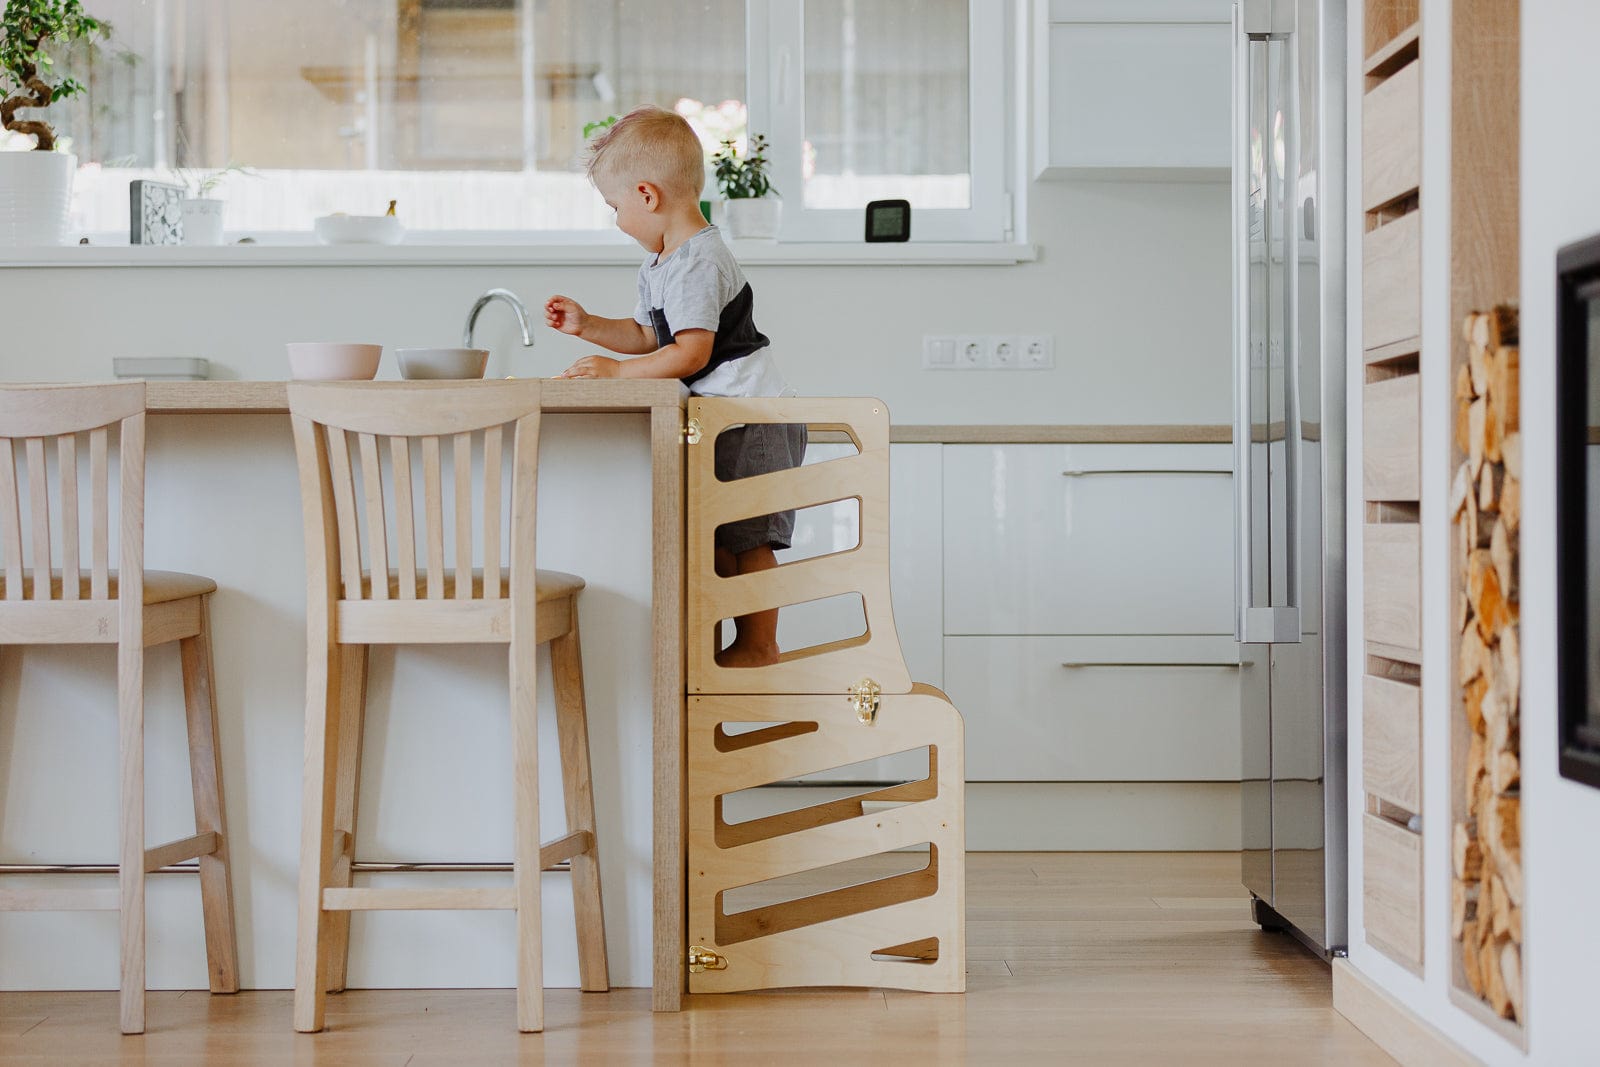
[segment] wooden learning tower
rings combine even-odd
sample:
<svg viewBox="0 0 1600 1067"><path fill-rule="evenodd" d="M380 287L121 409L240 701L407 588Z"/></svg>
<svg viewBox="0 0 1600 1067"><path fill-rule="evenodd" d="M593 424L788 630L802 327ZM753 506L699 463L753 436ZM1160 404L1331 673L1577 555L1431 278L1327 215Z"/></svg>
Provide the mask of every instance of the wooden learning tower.
<svg viewBox="0 0 1600 1067"><path fill-rule="evenodd" d="M687 459L687 727L690 993L707 993L798 986L864 986L961 993L965 989L963 719L941 691L911 681L896 635L890 602L888 521L889 421L886 404L870 399L690 399ZM854 499L859 505L858 547L735 577L716 576L713 534L723 522ZM853 594L860 594L867 628L857 637L785 652L778 664L763 668L723 669L715 661L717 624L752 612ZM911 750L927 752L925 778L732 824L724 819L724 800L733 793ZM723 483L714 473L715 440L731 426L794 422L849 437L858 455Z"/></svg>

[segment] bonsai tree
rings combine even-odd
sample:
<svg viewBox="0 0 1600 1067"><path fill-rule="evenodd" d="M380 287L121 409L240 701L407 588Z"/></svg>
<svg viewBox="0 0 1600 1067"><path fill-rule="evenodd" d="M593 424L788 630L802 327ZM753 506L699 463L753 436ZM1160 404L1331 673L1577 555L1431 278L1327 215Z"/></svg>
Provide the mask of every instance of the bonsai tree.
<svg viewBox="0 0 1600 1067"><path fill-rule="evenodd" d="M107 35L107 25L83 13L80 0L7 0L0 26L0 126L20 134L33 134L37 138L36 151L51 151L57 142L53 128L45 121L16 118L22 108L45 108L57 101L82 93L84 85L54 71L54 60L45 47L53 42L68 43Z"/></svg>
<svg viewBox="0 0 1600 1067"><path fill-rule="evenodd" d="M723 140L722 147L713 157L714 175L724 200L756 198L777 194L777 190L771 185L767 172L769 161L764 155L768 143L763 135L755 135L749 144L749 153L743 161L739 158L735 140Z"/></svg>

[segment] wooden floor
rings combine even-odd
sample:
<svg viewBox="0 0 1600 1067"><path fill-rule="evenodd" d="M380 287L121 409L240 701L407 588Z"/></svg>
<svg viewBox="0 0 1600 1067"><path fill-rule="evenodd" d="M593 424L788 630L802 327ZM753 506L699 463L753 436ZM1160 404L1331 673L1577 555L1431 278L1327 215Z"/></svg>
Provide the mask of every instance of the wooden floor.
<svg viewBox="0 0 1600 1067"><path fill-rule="evenodd" d="M327 1032L312 1036L291 1033L289 993L268 990L216 997L203 992L151 993L147 1035L119 1036L115 993L0 993L0 1064L255 1064L392 1065L539 1063L819 1063L827 1065L904 1062L995 1063L1376 1064L1392 1061L1332 1009L1329 967L1287 936L1262 934L1250 921L1233 854L972 854L969 858L969 992L963 996L839 990L691 997L681 1015L653 1015L647 989L588 994L562 989L547 992L547 1031L540 1036L515 1033L513 995L507 990L355 991L329 998Z"/></svg>

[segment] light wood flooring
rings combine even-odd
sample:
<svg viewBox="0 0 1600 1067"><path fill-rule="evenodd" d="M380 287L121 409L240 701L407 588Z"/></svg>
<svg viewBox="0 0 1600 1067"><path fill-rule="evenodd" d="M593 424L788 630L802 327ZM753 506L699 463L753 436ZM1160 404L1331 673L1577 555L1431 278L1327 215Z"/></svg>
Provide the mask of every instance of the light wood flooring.
<svg viewBox="0 0 1600 1067"><path fill-rule="evenodd" d="M1263 934L1251 923L1233 854L972 854L968 858L969 993L961 996L873 990L830 990L691 997L681 1015L651 1014L649 990L627 989L600 995L549 989L545 1034L518 1035L510 990L353 991L329 998L326 1033L294 1035L287 991L262 991L215 997L203 992L151 993L147 1035L120 1037L115 993L0 993L0 1064L294 1064L423 1067L434 1064L570 1063L816 1063L831 1066L857 1063L1376 1064L1393 1062L1332 1008L1329 967L1287 936Z"/></svg>

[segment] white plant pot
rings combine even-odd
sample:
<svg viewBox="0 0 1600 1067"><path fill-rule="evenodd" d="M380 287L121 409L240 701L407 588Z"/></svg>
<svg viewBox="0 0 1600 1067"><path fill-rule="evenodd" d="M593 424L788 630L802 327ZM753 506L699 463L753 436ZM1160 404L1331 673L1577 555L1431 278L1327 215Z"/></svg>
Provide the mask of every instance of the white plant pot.
<svg viewBox="0 0 1600 1067"><path fill-rule="evenodd" d="M0 151L0 247L54 246L65 244L72 185L77 163L75 156L63 153L34 151Z"/></svg>
<svg viewBox="0 0 1600 1067"><path fill-rule="evenodd" d="M720 224L732 238L750 240L776 240L781 219L782 199L774 197L722 200L717 207L717 216Z"/></svg>
<svg viewBox="0 0 1600 1067"><path fill-rule="evenodd" d="M223 242L223 200L211 198L185 198L182 202L183 232L183 244L195 246L220 246Z"/></svg>

